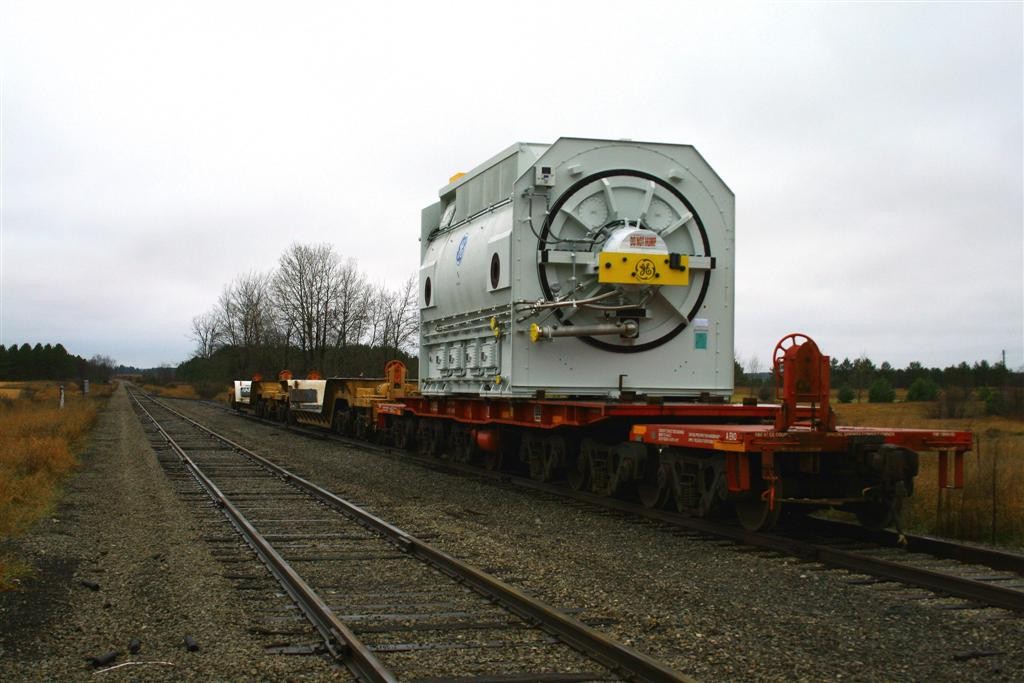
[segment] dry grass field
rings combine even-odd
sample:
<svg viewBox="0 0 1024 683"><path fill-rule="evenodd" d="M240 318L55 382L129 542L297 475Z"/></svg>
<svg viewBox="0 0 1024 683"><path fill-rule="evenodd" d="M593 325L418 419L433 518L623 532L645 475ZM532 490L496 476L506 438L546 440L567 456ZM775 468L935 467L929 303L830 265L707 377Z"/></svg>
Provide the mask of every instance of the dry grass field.
<svg viewBox="0 0 1024 683"><path fill-rule="evenodd" d="M914 497L903 515L908 529L964 539L1021 545L1024 541L1024 421L983 415L979 406L978 417L954 419L937 419L930 416L931 403L906 402L886 404L856 403L834 405L840 425L896 427L973 431L976 448L965 456L965 489L938 491L938 457L931 453L922 454L921 469L916 481Z"/></svg>
<svg viewBox="0 0 1024 683"><path fill-rule="evenodd" d="M94 423L101 399L110 395L114 386L92 385L89 398L82 397L80 387L73 383L65 383L65 409L59 409L59 386L54 381L40 382L0 382L0 540L22 532L33 522L49 512L56 501L62 479L77 463L75 456ZM12 560L0 553L0 590L17 569Z"/></svg>
<svg viewBox="0 0 1024 683"><path fill-rule="evenodd" d="M181 383L177 384L160 385L146 384L141 385L142 390L151 395L172 398L195 399L199 399L200 395L196 391L195 387L190 384Z"/></svg>

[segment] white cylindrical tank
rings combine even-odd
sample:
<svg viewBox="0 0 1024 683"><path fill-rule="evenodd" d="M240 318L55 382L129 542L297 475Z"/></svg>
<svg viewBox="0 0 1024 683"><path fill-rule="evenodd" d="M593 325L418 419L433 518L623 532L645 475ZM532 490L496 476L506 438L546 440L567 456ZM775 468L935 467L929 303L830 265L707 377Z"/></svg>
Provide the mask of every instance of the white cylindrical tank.
<svg viewBox="0 0 1024 683"><path fill-rule="evenodd" d="M421 320L420 389L427 395L531 396L543 391L546 395L620 397L623 391L662 396L729 395L733 380L734 199L730 191L692 146L564 138L551 145L516 144L440 190L440 201L424 209L421 239L420 298Z"/></svg>

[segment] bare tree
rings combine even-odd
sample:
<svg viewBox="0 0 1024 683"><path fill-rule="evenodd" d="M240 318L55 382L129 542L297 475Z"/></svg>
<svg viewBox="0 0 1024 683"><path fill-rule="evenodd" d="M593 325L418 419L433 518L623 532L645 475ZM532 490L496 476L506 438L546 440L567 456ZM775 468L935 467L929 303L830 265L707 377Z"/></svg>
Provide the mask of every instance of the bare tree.
<svg viewBox="0 0 1024 683"><path fill-rule="evenodd" d="M384 284L370 285L353 258L341 259L329 244L308 245L293 243L280 257L277 269L270 273L251 272L237 277L224 288L213 311L194 317L190 336L197 344L196 356L208 359L221 346L229 345L238 349L238 371L263 369L271 363L279 368L289 368L289 356L298 350L307 369L315 367L323 371L354 371L349 351L353 346L363 344L375 350L374 355L392 357L399 351L411 352L416 345L419 328L416 277L411 277L393 291ZM331 349L337 349L340 367L326 368ZM360 366L367 361L365 354L360 353Z"/></svg>
<svg viewBox="0 0 1024 683"><path fill-rule="evenodd" d="M366 340L367 345L372 348L382 348L389 333L388 327L390 320L388 313L390 306L390 293L385 285L379 284L368 289L366 301L367 311Z"/></svg>
<svg viewBox="0 0 1024 683"><path fill-rule="evenodd" d="M759 387L762 383L762 378L759 376L762 368L761 361L757 355L753 353L748 361L747 366L750 388L750 395L754 395L755 389Z"/></svg>
<svg viewBox="0 0 1024 683"><path fill-rule="evenodd" d="M91 367L89 374L101 382L108 382L113 373L116 363L114 359L108 356L98 354L91 357L88 362Z"/></svg>
<svg viewBox="0 0 1024 683"><path fill-rule="evenodd" d="M329 244L307 245L293 243L279 259L279 267L272 280L272 286L275 304L287 329L293 331L302 353L307 368L316 366L323 370L329 336L338 328L336 323L340 310L340 282L341 266L338 256Z"/></svg>
<svg viewBox="0 0 1024 683"><path fill-rule="evenodd" d="M190 338L195 341L197 345L195 353L196 357L207 359L211 357L221 342L221 322L216 310L212 310L193 318Z"/></svg>
<svg viewBox="0 0 1024 683"><path fill-rule="evenodd" d="M334 344L341 352L339 373L344 374L348 371L346 350L350 345L358 343L366 332L369 319L372 290L365 277L358 269L356 260L348 257L338 268L338 287L335 316L335 335Z"/></svg>
<svg viewBox="0 0 1024 683"><path fill-rule="evenodd" d="M390 290L384 285L378 285L374 290L369 308L371 313L368 325L370 347L381 348L387 353L394 353L400 350L408 351L415 342L418 331L418 310L416 305L417 285L415 277L411 277L396 290Z"/></svg>
<svg viewBox="0 0 1024 683"><path fill-rule="evenodd" d="M221 330L224 340L242 351L241 363L244 369L248 369L254 353L265 345L273 332L274 318L270 296L271 275L267 273L250 272L239 276L231 283L225 286L218 300L217 309L218 324Z"/></svg>
<svg viewBox="0 0 1024 683"><path fill-rule="evenodd" d="M415 345L418 337L419 321L417 303L417 281L415 277L410 276L403 285L393 293L389 312L392 320L390 337L385 341L385 347L397 351L401 350L408 351Z"/></svg>

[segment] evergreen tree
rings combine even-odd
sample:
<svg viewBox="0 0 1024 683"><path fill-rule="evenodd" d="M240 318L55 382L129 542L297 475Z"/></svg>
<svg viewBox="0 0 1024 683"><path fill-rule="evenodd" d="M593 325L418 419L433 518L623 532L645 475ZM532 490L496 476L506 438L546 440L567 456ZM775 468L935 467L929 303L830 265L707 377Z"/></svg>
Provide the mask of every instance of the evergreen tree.
<svg viewBox="0 0 1024 683"><path fill-rule="evenodd" d="M883 377L878 377L873 382L869 390L869 402L874 403L892 403L895 399L895 392L888 380Z"/></svg>
<svg viewBox="0 0 1024 683"><path fill-rule="evenodd" d="M907 397L907 401L933 401L937 399L939 391L938 386L929 378L925 376L920 376L913 382L908 390Z"/></svg>
<svg viewBox="0 0 1024 683"><path fill-rule="evenodd" d="M23 343L18 349L18 365L16 369L16 375L15 379L22 380L26 380L31 379L32 365L31 367L32 355L32 347L27 343Z"/></svg>

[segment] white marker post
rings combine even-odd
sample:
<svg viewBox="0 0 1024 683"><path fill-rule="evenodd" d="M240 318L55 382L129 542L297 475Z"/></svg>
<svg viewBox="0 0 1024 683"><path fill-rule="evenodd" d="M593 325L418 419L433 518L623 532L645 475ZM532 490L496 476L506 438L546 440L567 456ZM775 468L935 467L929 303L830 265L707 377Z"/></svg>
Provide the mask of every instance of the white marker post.
<svg viewBox="0 0 1024 683"><path fill-rule="evenodd" d="M65 387L61 383L59 391L59 408L63 410L65 403Z"/></svg>

